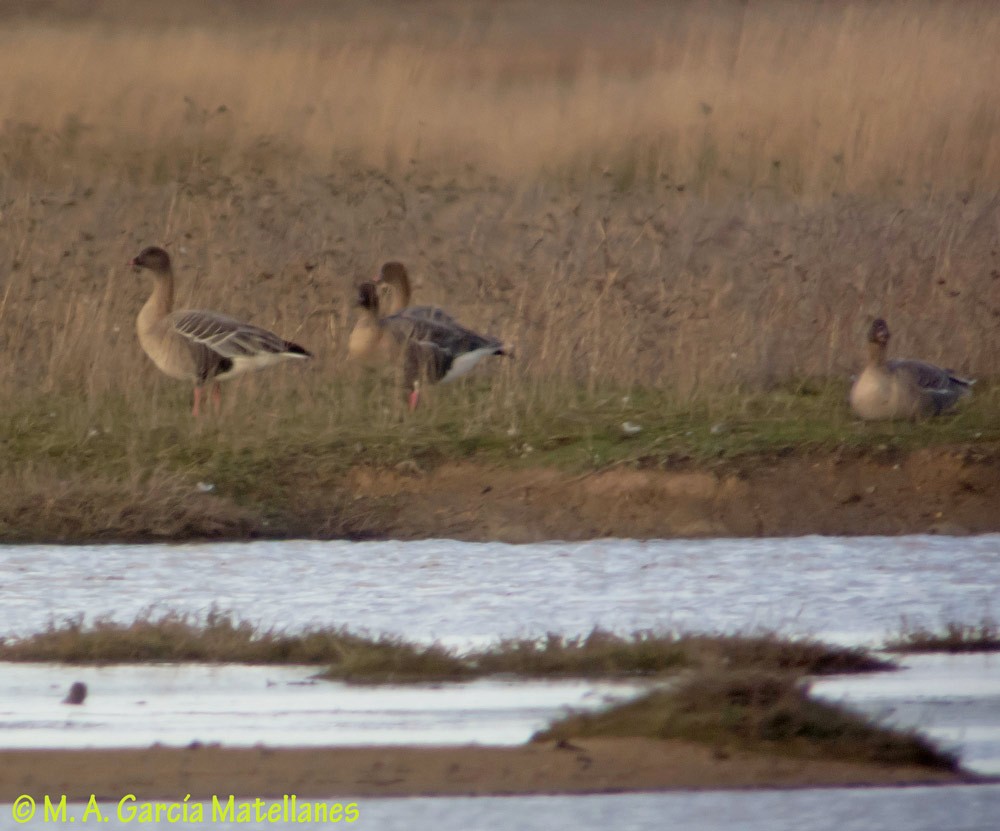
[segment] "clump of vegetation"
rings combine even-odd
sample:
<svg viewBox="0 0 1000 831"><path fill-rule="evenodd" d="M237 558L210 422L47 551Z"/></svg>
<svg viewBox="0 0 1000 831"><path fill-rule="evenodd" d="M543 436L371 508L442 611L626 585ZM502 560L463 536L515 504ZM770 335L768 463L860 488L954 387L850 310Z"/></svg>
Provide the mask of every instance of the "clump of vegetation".
<svg viewBox="0 0 1000 831"><path fill-rule="evenodd" d="M698 664L703 667L715 667L723 670L754 669L766 672L784 672L802 675L821 675L874 672L896 669L895 664L876 657L863 648L835 646L807 638L783 638L774 633L750 636L740 635L713 636L709 635L691 635L684 638L684 643L690 654L699 656Z"/></svg>
<svg viewBox="0 0 1000 831"><path fill-rule="evenodd" d="M132 663L164 661L307 664L328 664L324 677L360 683L436 682L506 674L534 678L663 678L687 668L746 669L813 674L878 671L893 667L861 650L826 645L812 640L783 639L775 635L741 636L682 635L641 631L625 637L597 628L585 636L565 636L552 633L540 639L504 639L483 649L460 653L437 644L419 645L391 636L368 636L340 628L312 629L293 634L258 627L246 621L235 620L231 614L212 609L203 619L169 612L157 618L148 613L127 624L104 618L85 626L81 618L50 624L45 631L19 639L0 640L0 660L81 663Z"/></svg>
<svg viewBox="0 0 1000 831"><path fill-rule="evenodd" d="M868 762L883 765L911 765L951 770L959 769L956 755L938 750L931 742L915 734L884 728L860 715L809 697L808 688L794 674L749 670L698 672L672 688L655 690L633 701L611 707L601 712L572 715L535 734L533 741L594 737L641 737L688 740L709 745L722 753L731 750L762 751L798 757L818 757Z"/></svg>
<svg viewBox="0 0 1000 831"><path fill-rule="evenodd" d="M899 633L888 641L884 647L887 651L901 653L944 652L954 653L995 652L1000 651L1000 625L993 617L985 617L979 622L970 624L955 622L948 622L941 628L936 630L921 626L910 626L905 621Z"/></svg>
<svg viewBox="0 0 1000 831"><path fill-rule="evenodd" d="M639 676L650 677L673 675L680 669L693 667L726 669L755 667L767 671L788 671L814 675L894 669L894 664L878 659L863 649L833 646L807 639L785 639L773 634L757 635L706 635L661 633L641 631L625 637L597 628L586 636L570 637L551 633L542 639L506 639L470 657L479 671L489 674L505 673L523 676L604 677Z"/></svg>
<svg viewBox="0 0 1000 831"><path fill-rule="evenodd" d="M504 639L469 658L482 674L509 674L528 677L584 677L655 676L673 672L689 663L689 655L680 639L672 635L660 635L650 632L640 632L626 638L595 628L587 636L571 637L551 633L542 639Z"/></svg>
<svg viewBox="0 0 1000 831"><path fill-rule="evenodd" d="M327 665L329 677L373 683L462 677L467 671L463 663L440 645L421 647L387 636L369 637L338 628L307 630L296 635L261 629L248 622L235 620L229 614L211 610L203 620L169 612L157 618L145 614L128 625L103 618L86 627L80 618L49 626L45 631L25 638L0 640L0 661L48 661L83 664L162 662L214 662L260 664L296 664Z"/></svg>
<svg viewBox="0 0 1000 831"><path fill-rule="evenodd" d="M320 677L360 684L385 684L452 682L472 679L478 674L468 661L438 643L424 646L411 644L396 638L381 637L376 640L357 639Z"/></svg>

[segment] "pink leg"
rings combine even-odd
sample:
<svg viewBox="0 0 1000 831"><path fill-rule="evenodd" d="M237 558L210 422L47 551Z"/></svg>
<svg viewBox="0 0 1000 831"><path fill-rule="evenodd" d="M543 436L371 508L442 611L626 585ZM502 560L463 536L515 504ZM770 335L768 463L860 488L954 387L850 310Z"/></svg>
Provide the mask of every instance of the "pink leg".
<svg viewBox="0 0 1000 831"><path fill-rule="evenodd" d="M415 384L413 389L409 395L409 409L411 412L415 410L419 404L420 394L419 385Z"/></svg>
<svg viewBox="0 0 1000 831"><path fill-rule="evenodd" d="M194 386L194 396L192 412L192 416L196 418L200 416L200 405L202 393L202 388L199 386Z"/></svg>
<svg viewBox="0 0 1000 831"><path fill-rule="evenodd" d="M213 386L212 393L212 399L214 412L218 415L221 411L221 392L219 383L216 382Z"/></svg>

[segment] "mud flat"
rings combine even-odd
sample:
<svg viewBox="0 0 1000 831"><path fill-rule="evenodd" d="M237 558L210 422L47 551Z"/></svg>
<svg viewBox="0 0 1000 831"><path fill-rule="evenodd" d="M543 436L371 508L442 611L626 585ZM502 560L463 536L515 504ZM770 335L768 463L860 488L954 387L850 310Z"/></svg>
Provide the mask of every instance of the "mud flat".
<svg viewBox="0 0 1000 831"><path fill-rule="evenodd" d="M677 789L940 784L979 781L968 775L910 767L889 767L738 753L720 753L693 743L639 739L596 739L570 743L564 748L551 743L510 748L481 747L437 748L386 747L370 748L286 749L259 748L232 749L210 746L183 749L153 748L138 750L25 750L0 752L0 800L10 801L21 795L65 794L69 800L87 800L93 793L119 798L128 792L140 799L179 799L189 792L194 800L226 795L279 798L293 792L299 797L368 796L560 794Z"/></svg>

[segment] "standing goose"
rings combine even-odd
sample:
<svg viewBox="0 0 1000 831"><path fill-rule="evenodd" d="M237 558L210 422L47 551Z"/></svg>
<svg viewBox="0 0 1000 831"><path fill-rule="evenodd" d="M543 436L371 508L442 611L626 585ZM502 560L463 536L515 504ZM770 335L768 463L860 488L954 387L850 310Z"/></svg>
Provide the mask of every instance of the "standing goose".
<svg viewBox="0 0 1000 831"><path fill-rule="evenodd" d="M385 314L389 316L405 312L407 317L414 319L420 318L445 322L452 324L456 323L453 317L439 307L431 306L410 306L412 292L408 272L404 265L397 261L390 261L383 264L374 282L388 286L390 290L391 302Z"/></svg>
<svg viewBox="0 0 1000 831"><path fill-rule="evenodd" d="M409 391L409 408L414 410L419 402L421 381L446 383L466 375L486 356L512 356L512 349L494 337L481 335L462 326L449 317L434 319L407 316L406 311L384 317L380 317L378 287L373 281L359 285L358 302L363 314L351 335L351 357L365 362L401 362L405 388Z"/></svg>
<svg viewBox="0 0 1000 831"><path fill-rule="evenodd" d="M853 385L850 394L850 404L855 413L864 420L877 420L903 418L918 418L938 415L951 407L962 397L971 393L973 381L964 379L934 365L916 360L887 360L886 355L890 332L885 320L879 318L872 323L868 335L869 361Z"/></svg>
<svg viewBox="0 0 1000 831"><path fill-rule="evenodd" d="M377 291L384 286L388 288L389 299L388 308L383 308L383 302L377 299L376 306L381 314L388 316L398 315L413 320L431 320L450 325L459 325L452 316L439 307L427 306L410 307L411 291L408 272L401 262L391 261L383 264L373 283ZM355 325L349 338L348 349L350 358L363 363L380 362L384 356L376 356L371 347L373 329L369 315L363 315Z"/></svg>
<svg viewBox="0 0 1000 831"><path fill-rule="evenodd" d="M204 385L213 381L212 398L217 412L220 407L219 381L249 371L256 370L287 359L309 359L312 354L299 345L286 340L267 330L212 311L194 310L173 311L174 278L169 254L160 247L146 247L130 263L137 271L148 269L154 276L153 291L137 316L137 332L142 348L160 370L172 378L190 381L194 384L193 416L198 417Z"/></svg>

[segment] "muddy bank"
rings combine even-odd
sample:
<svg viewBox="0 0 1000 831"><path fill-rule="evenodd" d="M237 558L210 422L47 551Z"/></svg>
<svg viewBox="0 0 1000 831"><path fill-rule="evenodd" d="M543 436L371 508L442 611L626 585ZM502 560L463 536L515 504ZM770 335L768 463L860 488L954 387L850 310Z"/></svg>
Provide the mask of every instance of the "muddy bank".
<svg viewBox="0 0 1000 831"><path fill-rule="evenodd" d="M357 467L347 477L355 505L366 505L371 535L407 539L427 537L528 542L550 539L585 539L606 536L640 538L789 536L808 534L851 535L922 533L962 534L1000 531L1000 456L968 450L936 449L878 456L795 455L760 458L700 468L686 465L640 469L620 468L575 475L552 469L504 469L469 462L449 464L427 471L416 468L381 470Z"/></svg>
<svg viewBox="0 0 1000 831"><path fill-rule="evenodd" d="M476 458L430 463L409 460L391 466L357 465L325 471L312 458L284 457L271 477L240 479L238 496L229 483L205 486L198 476L158 472L144 478L120 479L47 470L24 476L8 472L0 475L0 541L11 543L155 542L306 538L403 539L444 538L471 541L535 542L554 539L794 536L808 534L841 535L958 534L1000 531L1000 453L992 447L885 451L770 454L742 457L707 464L650 457L579 474L550 466L518 466Z"/></svg>
<svg viewBox="0 0 1000 831"><path fill-rule="evenodd" d="M956 783L976 780L964 775L913 767L890 767L722 751L684 742L641 739L593 739L560 746L551 743L508 748L483 747L425 748L226 749L210 746L196 749L92 750L0 750L0 801L12 801L25 792L40 801L46 794L84 802L93 794L115 802L129 792L139 799L181 800L188 793L194 801L229 796L281 798L286 793L300 797L554 794L676 789Z"/></svg>

